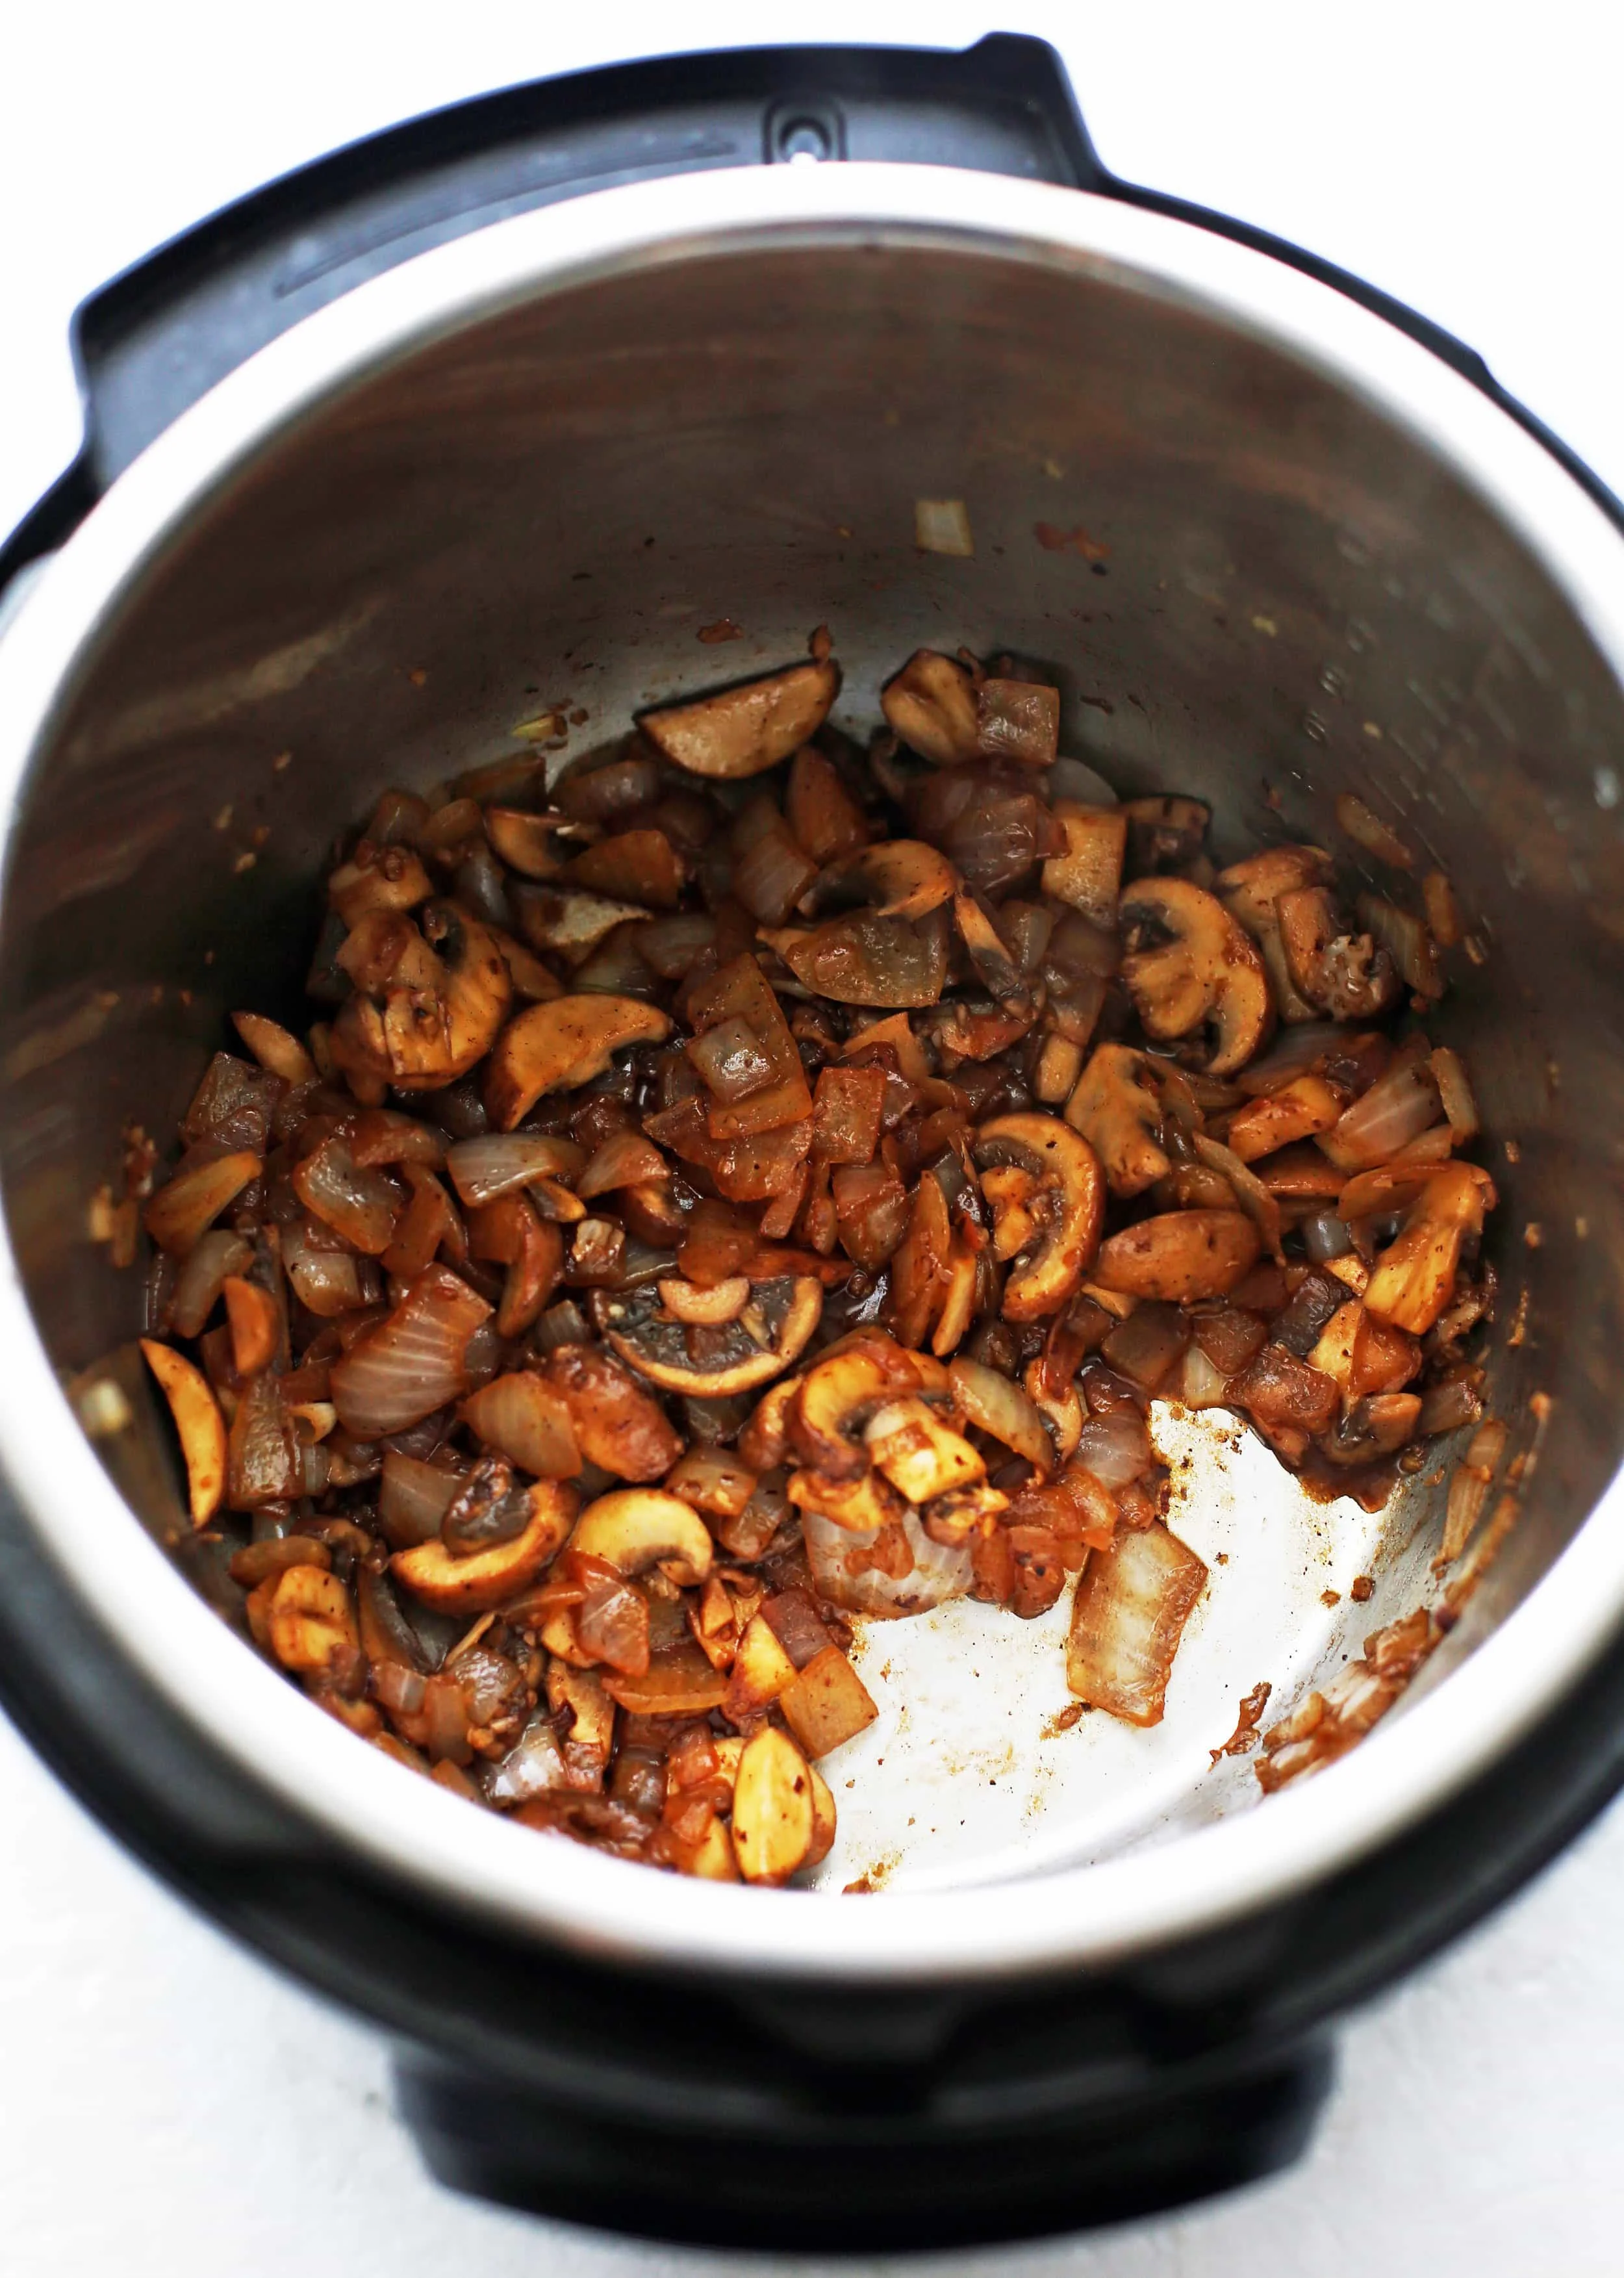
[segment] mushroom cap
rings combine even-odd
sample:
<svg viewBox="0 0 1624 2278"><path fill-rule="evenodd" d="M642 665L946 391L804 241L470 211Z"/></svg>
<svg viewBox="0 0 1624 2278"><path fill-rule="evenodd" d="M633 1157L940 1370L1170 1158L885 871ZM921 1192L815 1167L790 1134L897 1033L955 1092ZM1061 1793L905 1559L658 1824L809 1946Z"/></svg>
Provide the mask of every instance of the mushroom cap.
<svg viewBox="0 0 1624 2278"><path fill-rule="evenodd" d="M682 1320L660 1318L667 1311L656 1288L605 1295L593 1310L607 1342L625 1363L652 1384L696 1398L723 1397L762 1387L790 1365L804 1349L822 1314L822 1283L814 1277L778 1276L753 1284L750 1303L714 1327L720 1357L700 1366L690 1357Z"/></svg>
<svg viewBox="0 0 1624 2278"><path fill-rule="evenodd" d="M695 1509L679 1498L656 1488L635 1487L614 1491L599 1498L583 1512L568 1541L570 1549L603 1559L624 1575L633 1575L657 1563L672 1565L682 1586L698 1586L708 1578L714 1557L711 1534Z"/></svg>
<svg viewBox="0 0 1624 2278"><path fill-rule="evenodd" d="M1140 1298L1178 1303L1226 1295L1242 1278L1261 1254L1262 1238L1254 1220L1238 1210L1195 1209L1172 1212L1145 1219L1102 1242L1094 1269L1094 1280L1103 1288Z"/></svg>
<svg viewBox="0 0 1624 2278"><path fill-rule="evenodd" d="M907 747L937 766L955 766L977 758L980 749L979 710L973 678L964 665L942 653L920 648L881 690L881 707L889 727Z"/></svg>
<svg viewBox="0 0 1624 2278"><path fill-rule="evenodd" d="M1065 1121L1091 1144L1101 1160L1112 1195L1132 1199L1169 1173L1170 1160L1159 1144L1163 1121L1163 1104L1155 1086L1148 1057L1132 1047L1104 1043L1094 1049L1064 1109Z"/></svg>
<svg viewBox="0 0 1624 2278"><path fill-rule="evenodd" d="M530 1516L522 1532L510 1540L465 1557L456 1556L438 1537L393 1554L391 1569L401 1584L431 1609L450 1613L480 1612L499 1605L532 1581L565 1545L576 1506L575 1492L557 1480L541 1479L529 1488Z"/></svg>
<svg viewBox="0 0 1624 2278"><path fill-rule="evenodd" d="M1215 1036L1202 1063L1212 1075L1231 1074L1252 1057L1273 1025L1274 1011L1262 960L1254 944L1216 898L1181 877L1155 877L1138 881L1123 893L1118 910L1129 938L1159 936L1153 944L1136 948L1123 961L1121 975L1146 1030L1158 1039L1183 1039L1210 1022Z"/></svg>
<svg viewBox="0 0 1624 2278"><path fill-rule="evenodd" d="M896 839L863 848L824 868L798 906L808 915L842 906L866 904L881 917L914 919L952 899L958 882L953 865L938 850L917 839Z"/></svg>
<svg viewBox="0 0 1624 2278"><path fill-rule="evenodd" d="M800 665L731 686L687 704L660 708L640 715L640 729L666 757L690 773L713 779L740 780L753 776L790 757L821 726L838 692L841 678L838 665L830 660Z"/></svg>
<svg viewBox="0 0 1624 2278"><path fill-rule="evenodd" d="M545 1092L583 1084L607 1069L613 1051L637 1043L663 1043L673 1031L668 1016L638 999L605 994L569 994L530 1007L507 1024L491 1052L485 1083L485 1105L496 1128L511 1132Z"/></svg>
<svg viewBox="0 0 1624 2278"><path fill-rule="evenodd" d="M1105 1201L1105 1182L1098 1158L1089 1143L1055 1115L1024 1112L1000 1117L980 1128L973 1140L973 1153L980 1167L1014 1164L1033 1174L1039 1181L1037 1192L1026 1204L1039 1227L1039 1245L1023 1266L1018 1257L1005 1285L1003 1311L1010 1321L1034 1320L1057 1311L1078 1288L1098 1249Z"/></svg>

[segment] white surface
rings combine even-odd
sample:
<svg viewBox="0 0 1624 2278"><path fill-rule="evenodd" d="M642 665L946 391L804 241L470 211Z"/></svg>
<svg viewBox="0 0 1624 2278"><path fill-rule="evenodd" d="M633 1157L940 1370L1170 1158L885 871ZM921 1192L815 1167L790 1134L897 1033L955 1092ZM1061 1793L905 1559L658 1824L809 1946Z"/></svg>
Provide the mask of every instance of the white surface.
<svg viewBox="0 0 1624 2278"><path fill-rule="evenodd" d="M1110 7L902 0L799 7L716 0L697 16L623 4L580 12L487 0L478 8L285 0L274 10L82 4L0 16L0 291L7 315L0 432L0 530L15 521L72 454L77 424L64 341L71 307L107 275L215 204L335 143L430 105L523 77L683 42L885 36L962 44L993 26L1043 32L1065 50L1102 155L1120 172L1269 226L1371 278L1459 333L1614 485L1624 489L1624 417L1616 397L1624 309L1615 288L1620 186L1613 108L1624 34L1595 6ZM133 1869L0 1732L0 2024L9 2060L0 2143L1 2268L21 2278L116 2267L123 2278L244 2278L473 2267L487 2278L541 2269L568 2278L745 2267L609 2244L462 2205L428 2186L393 2120L379 2045L236 1953ZM1624 2052L1624 1957L1614 1932L1624 1868L1624 1816L1618 1815L1490 1930L1347 2031L1339 2096L1313 2156L1295 2175L1216 2208L1081 2245L966 2258L953 2267L1114 2278L1186 2274L1338 2278L1355 2266L1478 2278L1561 2267L1572 2278L1614 2272L1624 2190L1616 2149Z"/></svg>

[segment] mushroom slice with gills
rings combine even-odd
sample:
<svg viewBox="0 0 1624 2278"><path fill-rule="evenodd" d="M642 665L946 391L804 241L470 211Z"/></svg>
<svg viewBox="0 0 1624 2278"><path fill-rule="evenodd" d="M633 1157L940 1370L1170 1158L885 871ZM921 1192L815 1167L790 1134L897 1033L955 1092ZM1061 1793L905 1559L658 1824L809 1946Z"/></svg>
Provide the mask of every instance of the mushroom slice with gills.
<svg viewBox="0 0 1624 2278"><path fill-rule="evenodd" d="M1396 1241L1379 1257L1363 1297L1367 1313L1414 1337L1423 1336L1439 1319L1453 1293L1462 1243L1468 1236L1480 1234L1486 1212L1496 1204L1495 1189L1486 1173L1474 1166L1453 1162L1440 1166L1427 1179Z"/></svg>
<svg viewBox="0 0 1624 2278"><path fill-rule="evenodd" d="M1064 1120L1087 1141L1098 1157L1112 1196L1129 1200L1169 1174L1170 1163L1160 1143L1163 1126L1163 1112L1151 1063L1144 1053L1125 1044L1105 1043L1096 1047L1064 1109Z"/></svg>
<svg viewBox="0 0 1624 2278"><path fill-rule="evenodd" d="M1127 838L1127 818L1125 810L1091 806L1063 798L1054 803L1053 814L1065 833L1065 851L1045 859L1041 875L1042 891L1080 912L1094 924L1108 930L1117 924L1119 889Z"/></svg>
<svg viewBox="0 0 1624 2278"><path fill-rule="evenodd" d="M970 1358L956 1357L949 1365L949 1384L957 1406L969 1424L991 1435L1045 1475L1054 1468L1055 1449L1038 1406L1030 1395L999 1372Z"/></svg>
<svg viewBox="0 0 1624 2278"><path fill-rule="evenodd" d="M1255 1222L1239 1211L1198 1209L1165 1213L1144 1219L1102 1242L1093 1270L1092 1280L1102 1288L1138 1298L1179 1303L1226 1296L1256 1262L1263 1245Z"/></svg>
<svg viewBox="0 0 1624 2278"><path fill-rule="evenodd" d="M689 703L643 713L638 722L644 735L669 760L689 773L715 780L740 780L754 776L788 759L821 728L840 687L840 670L832 659L794 666L726 689Z"/></svg>
<svg viewBox="0 0 1624 2278"><path fill-rule="evenodd" d="M722 1397L757 1390L783 1372L804 1350L822 1314L823 1286L817 1278L782 1275L753 1283L748 1303L715 1325L690 1324L672 1318L657 1288L603 1294L594 1301L594 1316L613 1351L639 1375L660 1388L697 1398ZM696 1357L690 1326L699 1329L703 1357Z"/></svg>
<svg viewBox="0 0 1624 2278"><path fill-rule="evenodd" d="M208 1380L191 1361L171 1347L156 1340L142 1338L140 1348L168 1403L179 1440L187 1476L189 1511L194 1526L204 1527L218 1510L225 1491L227 1461L227 1433L221 1410Z"/></svg>
<svg viewBox="0 0 1624 2278"><path fill-rule="evenodd" d="M882 1526L900 1521L906 1505L886 1479L872 1470L855 1479L831 1479L813 1470L801 1469L791 1474L785 1489L789 1502L804 1515L811 1513L843 1531L874 1536Z"/></svg>
<svg viewBox="0 0 1624 2278"><path fill-rule="evenodd" d="M1283 893L1275 905L1279 942L1294 987L1311 1006L1339 1021L1376 1019L1391 1009L1400 995L1400 979L1389 953L1368 933L1355 934L1339 912L1330 891L1318 885Z"/></svg>
<svg viewBox="0 0 1624 2278"><path fill-rule="evenodd" d="M575 1491L553 1479L539 1479L528 1489L530 1515L522 1530L507 1540L465 1556L458 1556L438 1538L393 1553L390 1563L395 1579L432 1610L454 1614L474 1614L492 1609L527 1587L553 1559L569 1538L576 1506Z"/></svg>
<svg viewBox="0 0 1624 2278"><path fill-rule="evenodd" d="M945 910L937 909L918 922L864 912L811 929L763 929L761 937L776 952L804 986L838 1003L893 1008L922 1007L938 1003L948 975L949 936Z"/></svg>
<svg viewBox="0 0 1624 2278"><path fill-rule="evenodd" d="M962 885L953 897L953 921L977 974L995 999L1015 995L1022 988L1022 975L980 896Z"/></svg>
<svg viewBox="0 0 1624 2278"><path fill-rule="evenodd" d="M980 726L975 680L964 665L941 653L921 648L881 690L881 704L886 722L903 744L937 767L961 765L981 755Z"/></svg>
<svg viewBox="0 0 1624 2278"><path fill-rule="evenodd" d="M1059 1310L1078 1289L1098 1249L1105 1197L1105 1182L1097 1156L1086 1141L1057 1117L1039 1113L1017 1113L995 1119L976 1132L972 1150L981 1170L1007 1166L1026 1171L1037 1182L1029 1199L1019 1205L1032 1217L1034 1231L1030 1242L1018 1252L1005 1284L1002 1312L1014 1322L1035 1320Z"/></svg>
<svg viewBox="0 0 1624 2278"><path fill-rule="evenodd" d="M901 1395L946 1390L949 1381L947 1370L921 1355L908 1351L881 1333L864 1332L827 1354L805 1373L797 1394L782 1410L789 1447L806 1466L835 1479L857 1477L868 1468L869 1456L859 1437L870 1417L886 1402Z"/></svg>
<svg viewBox="0 0 1624 2278"><path fill-rule="evenodd" d="M817 915L828 909L867 905L881 917L918 919L952 899L957 882L952 865L934 848L917 840L896 839L865 847L823 869L798 906L804 914Z"/></svg>
<svg viewBox="0 0 1624 2278"><path fill-rule="evenodd" d="M1290 1026L1317 1018L1315 1004L1302 995L1293 980L1280 932L1277 906L1283 895L1329 884L1332 860L1324 850L1310 845L1291 845L1269 848L1219 873L1214 889L1231 913L1258 944L1281 1018Z"/></svg>
<svg viewBox="0 0 1624 2278"><path fill-rule="evenodd" d="M1186 869L1201 856L1212 811L1205 802L1187 796L1153 795L1123 801L1122 809L1128 824L1127 861L1135 877Z"/></svg>
<svg viewBox="0 0 1624 2278"><path fill-rule="evenodd" d="M1120 919L1131 948L1121 967L1121 976L1147 1034L1161 1041L1185 1040L1210 1027L1211 1040L1196 1062L1213 1076L1231 1075L1248 1060L1264 1040L1273 1022L1273 1007L1262 959L1254 944L1216 898L1182 878L1142 879L1126 890L1120 900Z"/></svg>
<svg viewBox="0 0 1624 2278"><path fill-rule="evenodd" d="M968 1441L941 1421L930 1407L916 1395L887 1402L869 1418L863 1433L872 1463L911 1505L924 1504L939 1495L975 1485L986 1477L986 1464Z"/></svg>
<svg viewBox="0 0 1624 2278"><path fill-rule="evenodd" d="M668 1016L640 1000L612 995L568 995L528 1008L507 1024L492 1050L484 1078L485 1105L492 1123L499 1131L511 1132L545 1093L583 1085L607 1070L614 1052L636 1043L665 1042L673 1028Z"/></svg>
<svg viewBox="0 0 1624 2278"><path fill-rule="evenodd" d="M1422 1408L1420 1396L1401 1392L1362 1396L1354 1402L1333 1428L1322 1435L1316 1444L1330 1463L1343 1467L1377 1462L1396 1453L1414 1436Z"/></svg>
<svg viewBox="0 0 1624 2278"><path fill-rule="evenodd" d="M596 835L594 829L560 814L544 814L490 805L484 810L484 832L493 852L510 869L530 881L547 881L561 876L568 861L580 852L583 841Z"/></svg>
<svg viewBox="0 0 1624 2278"><path fill-rule="evenodd" d="M514 989L506 964L489 929L449 901L427 904L421 919L423 939L435 952L439 970L431 988L387 988L382 1008L385 1046L392 1082L398 1090L438 1089L469 1072L489 1051L510 1005Z"/></svg>
<svg viewBox="0 0 1624 2278"><path fill-rule="evenodd" d="M598 1498L583 1510L568 1541L570 1551L601 1559L629 1578L656 1563L682 1587L697 1586L708 1579L713 1561L713 1540L699 1514L687 1502L662 1490L642 1487L616 1490Z"/></svg>
<svg viewBox="0 0 1624 2278"><path fill-rule="evenodd" d="M571 885L530 884L515 888L512 897L518 930L531 949L557 955L572 966L581 966L621 924L650 921L650 911L640 905L614 898Z"/></svg>
<svg viewBox="0 0 1624 2278"><path fill-rule="evenodd" d="M1108 1550L1093 1554L1077 1587L1067 1647L1067 1686L1075 1696L1130 1724L1147 1728L1162 1721L1167 1685L1183 1630L1207 1582L1208 1568L1199 1556L1157 1520L1143 1529L1120 1530Z"/></svg>

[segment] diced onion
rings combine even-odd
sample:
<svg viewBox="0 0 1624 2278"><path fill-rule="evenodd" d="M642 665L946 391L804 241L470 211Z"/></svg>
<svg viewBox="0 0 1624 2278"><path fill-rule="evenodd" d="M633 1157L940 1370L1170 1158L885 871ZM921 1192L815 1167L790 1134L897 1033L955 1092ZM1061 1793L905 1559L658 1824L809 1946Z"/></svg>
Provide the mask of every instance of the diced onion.
<svg viewBox="0 0 1624 2278"><path fill-rule="evenodd" d="M385 1321L347 1354L332 1370L332 1396L344 1426L363 1440L402 1430L461 1395L469 1382L464 1358L472 1335L491 1315L492 1307L449 1269L432 1265L416 1279Z"/></svg>
<svg viewBox="0 0 1624 2278"><path fill-rule="evenodd" d="M1147 1432L1140 1417L1136 1412L1119 1410L1108 1415L1086 1418L1072 1460L1092 1472L1104 1486L1114 1490L1125 1486L1151 1468L1155 1459Z"/></svg>
<svg viewBox="0 0 1624 2278"><path fill-rule="evenodd" d="M229 1276L244 1274L254 1256L251 1243L227 1230L216 1228L202 1235L182 1263L170 1303L169 1326L173 1333L190 1338L200 1334Z"/></svg>
<svg viewBox="0 0 1624 2278"><path fill-rule="evenodd" d="M1319 1145L1337 1167L1351 1173L1386 1163L1440 1120L1443 1113L1437 1086L1425 1063L1406 1062L1389 1071L1346 1110L1330 1130L1319 1135Z"/></svg>
<svg viewBox="0 0 1624 2278"><path fill-rule="evenodd" d="M909 1510L901 1523L914 1558L913 1571L898 1580L871 1568L854 1575L849 1563L853 1553L872 1548L881 1529L850 1530L809 1510L802 1515L808 1560L819 1593L828 1602L850 1611L885 1617L899 1617L923 1612L967 1593L974 1578L971 1544L950 1547L937 1543L926 1534L916 1513Z"/></svg>
<svg viewBox="0 0 1624 2278"><path fill-rule="evenodd" d="M504 1135L494 1135L461 1141L448 1150L445 1164L461 1201L469 1207L481 1207L539 1178L568 1180L583 1167L585 1150L571 1141L545 1135L518 1133Z"/></svg>
<svg viewBox="0 0 1624 2278"><path fill-rule="evenodd" d="M961 1357L949 1365L949 1379L956 1399L969 1422L995 1438L1043 1472L1054 1466L1054 1446L1035 1402L1019 1387L991 1367Z"/></svg>
<svg viewBox="0 0 1624 2278"><path fill-rule="evenodd" d="M378 1521L390 1544L396 1548L408 1548L437 1536L447 1509L465 1482L461 1472L386 1449L384 1452L378 1500Z"/></svg>

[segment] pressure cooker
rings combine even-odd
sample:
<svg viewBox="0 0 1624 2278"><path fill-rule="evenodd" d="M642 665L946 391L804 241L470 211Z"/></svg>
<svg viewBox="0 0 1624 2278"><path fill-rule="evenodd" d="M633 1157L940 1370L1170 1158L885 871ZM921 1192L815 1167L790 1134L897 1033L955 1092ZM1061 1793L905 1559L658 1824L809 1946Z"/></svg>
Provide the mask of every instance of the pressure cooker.
<svg viewBox="0 0 1624 2278"><path fill-rule="evenodd" d="M1476 1920L1555 1853L1624 1779L1624 1508L1619 1492L1624 1334L1624 536L1619 503L1452 338L1356 279L1258 231L1115 179L1100 164L1053 53L1003 35L960 54L816 47L691 56L525 86L399 126L270 186L162 249L89 301L76 323L86 434L76 462L0 553L0 772L5 789L0 932L0 1699L57 1775L157 1874L248 1945L393 2037L404 2116L446 2182L519 2207L660 2237L790 2250L919 2248L1071 2228L1170 2206L1279 2167L1302 2147L1327 2086L1333 2021ZM1111 1822L1063 1813L1032 1843L864 1897L688 1882L509 1826L362 1747L261 1663L193 1586L161 1446L115 1449L75 1388L139 1332L139 1295L85 1232L126 1118L172 1128L233 1006L295 1012L310 946L307 897L326 850L377 795L499 752L538 692L574 691L600 738L717 671L693 624L738 604L769 663L835 625L854 721L899 657L941 636L1057 661L1066 745L1123 792L1172 789L1211 800L1221 833L1323 840L1338 793L1374 797L1448 874L1483 952L1451 1001L1499 1155L1501 1313L1487 1354L1494 1411L1513 1423L1515 1487L1460 1618L1407 1695L1357 1750L1274 1797L1229 1762ZM1443 1474L1410 1480L1389 1517L1371 1600L1325 1626L1322 1675L1426 1590ZM919 551L919 502L936 501L971 542Z"/></svg>

